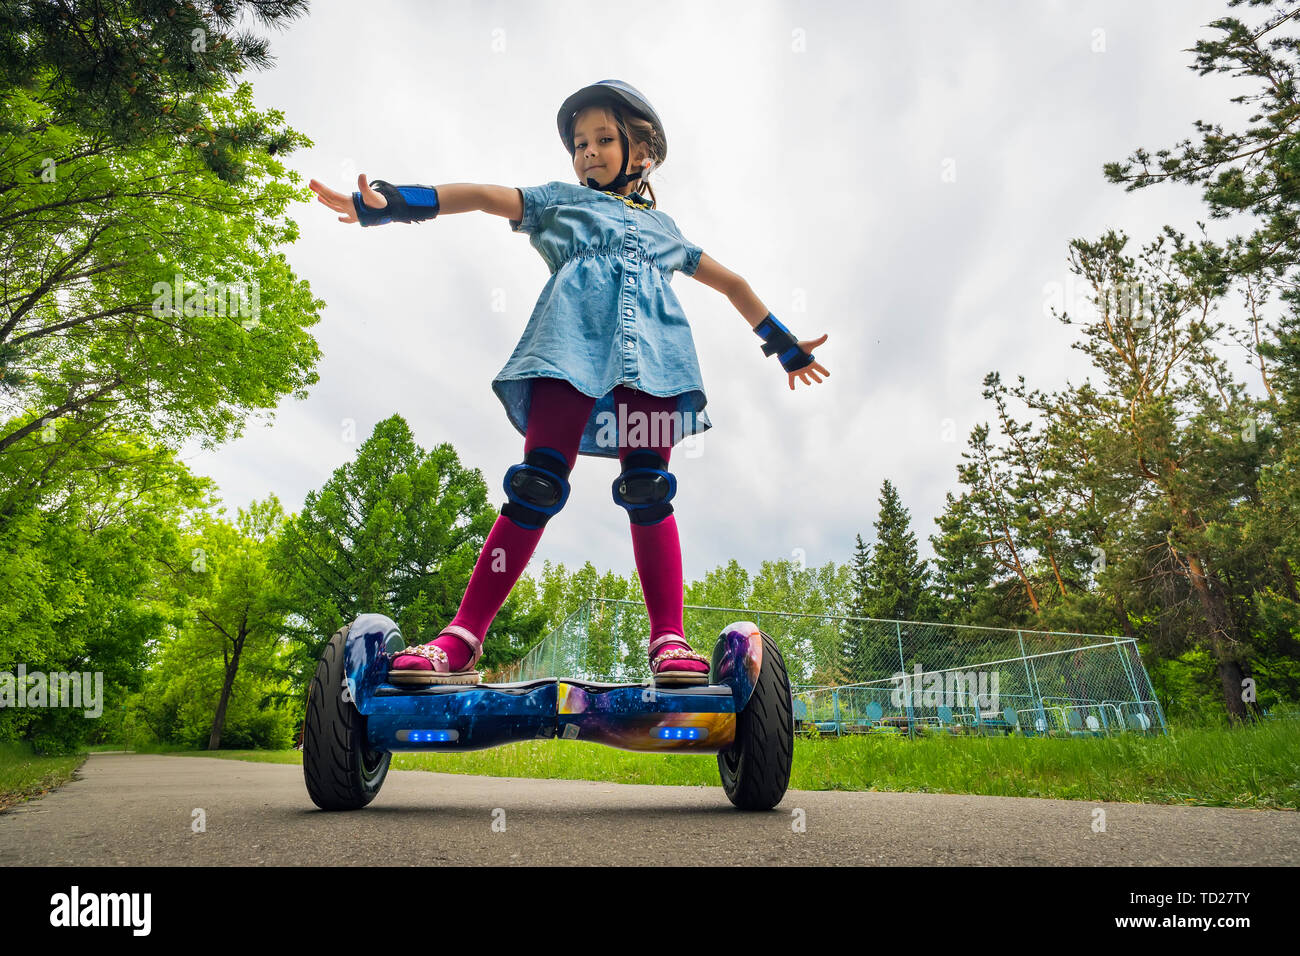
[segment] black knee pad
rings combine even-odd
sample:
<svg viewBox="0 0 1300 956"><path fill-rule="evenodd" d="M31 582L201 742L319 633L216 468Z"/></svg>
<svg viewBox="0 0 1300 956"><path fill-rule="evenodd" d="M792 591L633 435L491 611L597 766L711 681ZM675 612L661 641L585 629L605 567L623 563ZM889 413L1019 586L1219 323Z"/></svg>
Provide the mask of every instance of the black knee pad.
<svg viewBox="0 0 1300 956"><path fill-rule="evenodd" d="M670 502L676 491L675 475L667 471L667 462L656 452L643 450L630 453L625 460L624 470L615 480L612 487L614 502L627 509L632 523L642 525L655 524L673 512Z"/></svg>
<svg viewBox="0 0 1300 956"><path fill-rule="evenodd" d="M523 528L532 529L544 527L548 520L563 508L569 495L570 487L567 478L571 469L559 452L548 448L539 448L528 452L523 463L512 466L505 475L504 488L509 500L501 507L501 513Z"/></svg>

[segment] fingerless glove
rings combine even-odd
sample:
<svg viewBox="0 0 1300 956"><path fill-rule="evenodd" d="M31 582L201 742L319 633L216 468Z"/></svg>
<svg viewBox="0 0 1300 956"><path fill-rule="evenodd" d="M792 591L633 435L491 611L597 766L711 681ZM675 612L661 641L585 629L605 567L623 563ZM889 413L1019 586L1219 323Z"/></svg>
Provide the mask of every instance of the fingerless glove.
<svg viewBox="0 0 1300 956"><path fill-rule="evenodd" d="M815 359L811 353L806 353L799 347L796 339L791 332L770 313L753 329L765 341L761 348L765 357L776 353L783 368L788 372L796 371L812 363Z"/></svg>
<svg viewBox="0 0 1300 956"><path fill-rule="evenodd" d="M371 226L397 222L413 223L435 218L440 210L436 187L420 185L410 185L394 186L382 180L376 180L371 183L371 188L383 195L387 202L386 206L380 209L369 207L365 204L359 191L353 192L352 196L357 218L362 226Z"/></svg>

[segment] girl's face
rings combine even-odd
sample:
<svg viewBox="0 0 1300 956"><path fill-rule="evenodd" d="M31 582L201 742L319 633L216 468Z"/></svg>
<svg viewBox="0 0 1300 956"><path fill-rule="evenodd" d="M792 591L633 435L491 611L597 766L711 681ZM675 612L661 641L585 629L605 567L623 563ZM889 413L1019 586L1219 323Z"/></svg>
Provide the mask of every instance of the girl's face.
<svg viewBox="0 0 1300 956"><path fill-rule="evenodd" d="M603 186L617 177L622 156L621 138L613 114L605 108L588 107L578 114L574 127L574 169L580 182L585 184L588 178L593 178ZM639 148L635 157L629 157L628 167L624 170L629 172L640 167L635 161L643 158L644 148ZM627 183L617 191L625 195L631 190L633 183Z"/></svg>

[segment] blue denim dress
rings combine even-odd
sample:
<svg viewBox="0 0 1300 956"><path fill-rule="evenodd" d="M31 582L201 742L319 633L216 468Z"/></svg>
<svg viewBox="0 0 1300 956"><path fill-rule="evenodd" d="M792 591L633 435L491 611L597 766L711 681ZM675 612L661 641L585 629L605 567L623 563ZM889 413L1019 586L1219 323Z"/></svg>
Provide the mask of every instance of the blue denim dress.
<svg viewBox="0 0 1300 956"><path fill-rule="evenodd" d="M652 427L673 446L687 436L712 427L703 410L707 402L689 323L669 283L675 270L694 275L703 250L685 239L669 215L646 207L648 200L629 195L628 200L581 185L554 181L541 186L520 188L524 204L523 220L510 220L512 231L526 233L552 272L516 348L491 384L517 431L526 435L533 378L546 377L565 379L581 392L597 399L582 435L578 454L616 458L628 420L619 421L611 392L619 384L651 395L677 398L676 411Z"/></svg>

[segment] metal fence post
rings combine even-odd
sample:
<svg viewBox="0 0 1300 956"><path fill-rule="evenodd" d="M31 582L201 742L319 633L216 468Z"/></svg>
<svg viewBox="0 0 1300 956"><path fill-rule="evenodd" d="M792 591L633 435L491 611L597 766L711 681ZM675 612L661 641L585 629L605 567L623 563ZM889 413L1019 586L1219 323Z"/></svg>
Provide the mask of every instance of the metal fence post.
<svg viewBox="0 0 1300 956"><path fill-rule="evenodd" d="M903 675L904 686L907 688L906 707L909 737L914 737L914 715L912 699L912 685L908 677L901 637L901 624L895 620L897 642L899 650L900 670Z"/></svg>
<svg viewBox="0 0 1300 956"><path fill-rule="evenodd" d="M581 677L588 678L588 660L591 610L592 598L584 600L581 619L582 623L582 639L579 657L578 668L581 672Z"/></svg>
<svg viewBox="0 0 1300 956"><path fill-rule="evenodd" d="M1017 629L1017 636L1027 681L1027 693L1034 697L1038 711L1041 713L1042 707L1041 700L1038 695L1036 686L1030 675L1029 662L1024 645L1022 631Z"/></svg>

